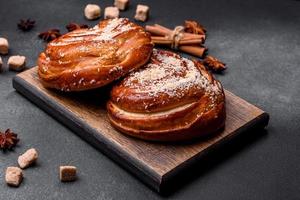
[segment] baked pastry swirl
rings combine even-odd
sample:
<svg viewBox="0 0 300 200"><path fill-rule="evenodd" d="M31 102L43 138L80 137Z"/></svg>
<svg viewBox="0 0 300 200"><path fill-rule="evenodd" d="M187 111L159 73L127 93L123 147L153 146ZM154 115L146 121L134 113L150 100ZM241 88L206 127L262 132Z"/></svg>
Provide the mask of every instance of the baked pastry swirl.
<svg viewBox="0 0 300 200"><path fill-rule="evenodd" d="M54 40L48 44L46 50L39 55L38 62L38 74L41 81L45 87L58 89L64 91L78 91L97 88L107 84L123 76L132 70L139 68L148 61L152 51L153 46L150 35L141 27L131 22L125 18L116 18L102 21L92 29L81 29L70 32Z"/></svg>
<svg viewBox="0 0 300 200"><path fill-rule="evenodd" d="M177 54L167 51L158 50L154 49L149 63L142 68L136 71L131 73L117 85L112 88L111 97L107 104L108 114L111 123L114 127L122 132L132 136L148 140L161 141L174 141L191 139L213 133L224 126L225 122L225 96L222 86L205 68L201 63L183 58Z"/></svg>

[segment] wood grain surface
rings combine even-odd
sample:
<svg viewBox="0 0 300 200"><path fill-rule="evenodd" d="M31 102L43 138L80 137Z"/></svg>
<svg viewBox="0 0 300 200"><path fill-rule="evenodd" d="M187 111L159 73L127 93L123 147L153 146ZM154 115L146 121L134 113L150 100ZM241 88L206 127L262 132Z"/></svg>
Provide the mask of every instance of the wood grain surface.
<svg viewBox="0 0 300 200"><path fill-rule="evenodd" d="M84 139L102 151L138 177L151 187L160 192L163 185L167 185L176 175L199 159L205 153L223 143L228 141L236 135L243 133L246 130L255 127L263 127L267 125L269 117L265 112L228 91L225 91L226 97L226 108L227 116L225 129L212 137L187 143L168 144L148 142L129 137L122 134L115 130L110 124L107 117L105 106L108 97L110 85L105 88L86 92L76 93L64 93L46 89L40 84L36 74L37 68L35 67L19 74L13 79L13 85L15 89L47 112L67 126Z"/></svg>

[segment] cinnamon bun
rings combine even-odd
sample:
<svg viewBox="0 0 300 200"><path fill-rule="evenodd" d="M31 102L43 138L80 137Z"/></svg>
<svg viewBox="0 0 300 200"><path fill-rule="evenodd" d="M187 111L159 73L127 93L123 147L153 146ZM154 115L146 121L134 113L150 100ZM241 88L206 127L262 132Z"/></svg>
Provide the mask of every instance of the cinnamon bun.
<svg viewBox="0 0 300 200"><path fill-rule="evenodd" d="M54 40L48 44L46 50L39 55L38 62L38 74L41 81L45 87L58 89L64 91L78 91L97 88L107 84L123 76L129 72L142 66L148 61L152 51L153 46L150 35L141 27L131 22L125 18L116 18L102 21L92 29L81 29L70 32Z"/></svg>
<svg viewBox="0 0 300 200"><path fill-rule="evenodd" d="M186 140L208 135L214 133L224 127L226 114L225 113L225 96L222 86L206 69L201 63L184 58L179 55L172 52L159 50L154 49L149 63L138 70L129 74L125 79L113 87L110 99L107 104L108 114L111 124L117 129L124 133L141 139L157 141L173 141Z"/></svg>

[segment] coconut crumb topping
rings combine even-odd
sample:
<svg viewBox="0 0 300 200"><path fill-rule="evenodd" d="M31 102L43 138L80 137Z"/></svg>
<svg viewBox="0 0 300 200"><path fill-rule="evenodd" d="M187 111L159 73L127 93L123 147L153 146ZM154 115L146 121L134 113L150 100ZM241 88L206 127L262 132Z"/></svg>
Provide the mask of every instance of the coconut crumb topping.
<svg viewBox="0 0 300 200"><path fill-rule="evenodd" d="M86 29L81 31L80 30L72 32L68 34L68 37L62 38L64 39L59 42L50 42L49 45L52 46L62 46L70 44L80 42L84 42L87 38L85 37L90 36L92 41L114 42L115 41L115 37L121 34L137 28L136 26L132 26L132 23L129 23L129 20L125 18L116 18L111 20L110 20L104 28L100 29L98 24L94 27L87 30Z"/></svg>
<svg viewBox="0 0 300 200"><path fill-rule="evenodd" d="M162 53L154 49L153 54L153 61L148 64L144 68L130 74L128 78L124 81L125 86L129 88L134 90L139 93L146 93L153 97L157 97L162 94L165 94L171 97L182 97L187 94L191 90L197 92L201 90L210 95L211 95L214 100L214 96L220 93L221 89L220 85L215 82L210 82L206 76L202 75L200 71L193 61L187 59L175 54L169 55Z"/></svg>

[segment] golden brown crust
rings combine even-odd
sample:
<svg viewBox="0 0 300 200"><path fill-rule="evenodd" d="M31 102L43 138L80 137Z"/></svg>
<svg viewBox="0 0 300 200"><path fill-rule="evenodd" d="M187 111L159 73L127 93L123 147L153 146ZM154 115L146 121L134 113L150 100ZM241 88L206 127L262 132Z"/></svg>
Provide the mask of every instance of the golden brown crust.
<svg viewBox="0 0 300 200"><path fill-rule="evenodd" d="M224 126L226 114L225 111L225 98L223 89L219 81L215 80L202 64L184 58L172 52L156 50L154 48L151 60L147 65L135 72L130 73L127 77L112 89L111 93L111 97L107 105L109 119L114 127L123 132L132 136L148 140L161 141L174 141L190 139L210 134L215 132Z"/></svg>
<svg viewBox="0 0 300 200"><path fill-rule="evenodd" d="M38 59L38 65L39 67L38 74L42 83L46 87L53 88L65 91L77 91L97 88L107 84L123 76L132 70L139 68L147 62L151 54L153 46L150 36L143 28L131 22L125 18L102 20L98 25L91 29L81 29L70 32L49 43L45 51L41 53Z"/></svg>

